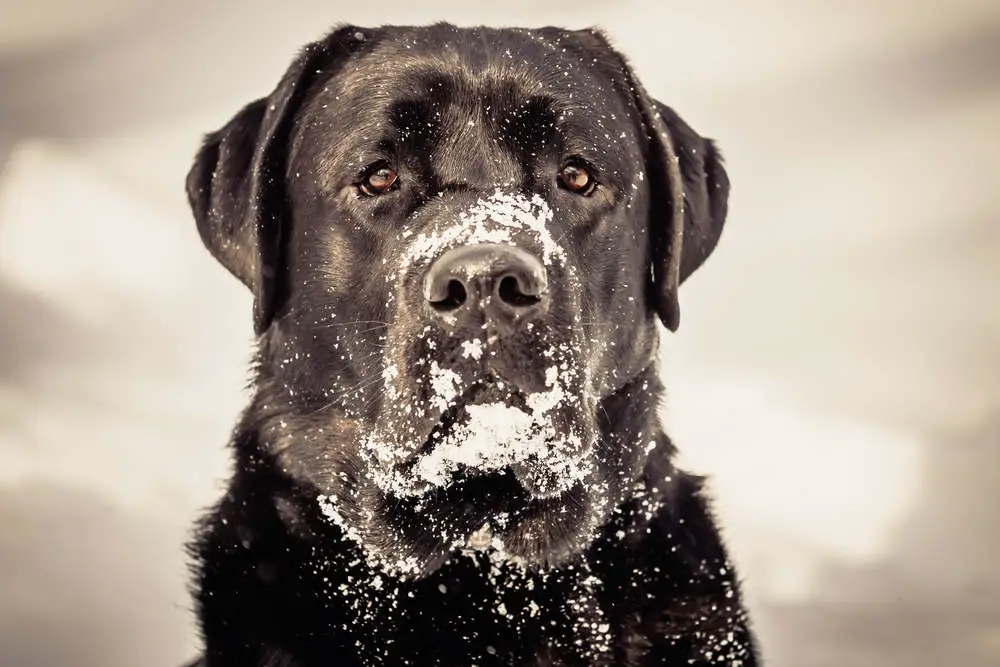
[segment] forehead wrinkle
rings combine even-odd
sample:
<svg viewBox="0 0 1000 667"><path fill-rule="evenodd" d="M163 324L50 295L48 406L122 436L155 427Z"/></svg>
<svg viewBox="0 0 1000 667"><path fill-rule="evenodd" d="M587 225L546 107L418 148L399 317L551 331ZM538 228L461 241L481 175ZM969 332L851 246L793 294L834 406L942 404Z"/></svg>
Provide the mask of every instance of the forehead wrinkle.
<svg viewBox="0 0 1000 667"><path fill-rule="evenodd" d="M479 110L470 116L464 114L450 120L449 125L455 130L443 133L443 139L438 148L441 155L450 158L436 162L437 175L445 185L459 183L482 187L511 182L522 178L524 169L508 146L503 143L497 133L483 118L483 111ZM470 120L475 125L469 126Z"/></svg>
<svg viewBox="0 0 1000 667"><path fill-rule="evenodd" d="M409 49L405 38L385 41L340 70L309 101L302 126L296 131L292 148L293 156L307 146L315 153L317 182L328 192L336 190L348 167L362 168L361 160L366 152L373 159L393 159L374 148L380 141L392 137L389 113L392 105L407 99L430 100L429 81L444 80L454 87L441 118L451 132L442 133L446 142L441 150L465 150L467 145L492 153L490 160L514 158L494 136L483 136L483 100L496 99L499 91L510 91L515 98L506 102L516 108L518 101L545 96L557 121L556 128L567 151L599 158L606 152L602 147L611 139L621 141L621 126L635 127L633 106L623 93L622 81L614 81L593 63L584 61L544 37L526 34L519 40L485 40L485 33L471 44L460 38L441 43L414 39ZM479 142L464 137L473 129L464 125L474 117Z"/></svg>
<svg viewBox="0 0 1000 667"><path fill-rule="evenodd" d="M311 102L309 117L318 115L326 117L325 123L311 123L317 127L331 127L335 136L338 128L348 128L356 146L348 145L348 141L336 142L321 157L328 167L320 170L333 177L334 164L350 158L344 153L355 153L366 144L374 144L385 138L398 139L403 128L396 128L392 122L392 110L408 102L430 103L429 108L441 112L433 120L444 128L442 150L487 150L492 154L483 157L489 160L502 160L505 155L484 122L484 102L490 106L500 90L512 89L517 98L527 99L541 93L541 83L518 67L502 64L489 63L478 72L467 69L459 58L452 63L449 58L413 56L387 67L375 68L375 62L384 62L384 54L376 52L361 59L356 67L337 77ZM444 82L450 89L448 98L438 107L434 95L435 82ZM299 143L312 143L307 137L299 137Z"/></svg>
<svg viewBox="0 0 1000 667"><path fill-rule="evenodd" d="M453 81L467 84L472 90L482 90L502 79L518 83L526 95L539 94L542 90L547 71L558 61L565 69L574 65L568 52L557 43L534 31L481 28L456 29L448 26L432 26L424 28L411 28L392 39L384 40L341 70L337 76L338 88L350 98L347 103L357 103L361 97L372 96L381 97L383 103L399 91L413 88L412 84L428 73L443 76ZM412 94L419 94L421 90L412 90Z"/></svg>

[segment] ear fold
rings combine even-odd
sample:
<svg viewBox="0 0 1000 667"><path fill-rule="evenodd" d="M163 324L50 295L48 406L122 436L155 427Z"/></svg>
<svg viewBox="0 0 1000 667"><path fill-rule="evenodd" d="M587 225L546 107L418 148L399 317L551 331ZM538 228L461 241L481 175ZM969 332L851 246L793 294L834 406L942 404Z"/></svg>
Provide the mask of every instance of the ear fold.
<svg viewBox="0 0 1000 667"><path fill-rule="evenodd" d="M221 129L207 136L187 176L186 185L188 198L202 241L214 257L254 293L255 331L259 334L265 327L260 326L267 317L266 306L271 300L272 287L264 278L264 268L259 246L273 244L280 232L268 228L251 213L250 196L254 157L266 108L266 98L254 102L243 109Z"/></svg>
<svg viewBox="0 0 1000 667"><path fill-rule="evenodd" d="M717 245L725 223L728 210L730 184L720 151L711 139L703 138L670 108L654 100L653 105L666 125L679 161L679 169L683 184L685 217L684 226L683 250L679 272L679 282L683 283L693 272L701 266Z"/></svg>
<svg viewBox="0 0 1000 667"><path fill-rule="evenodd" d="M605 35L598 30L584 30L576 33L617 61L617 72L610 73L613 79L623 73L626 86L640 112L647 136L646 169L651 191L650 216L653 302L661 320L670 331L678 330L680 316L678 292L680 284L704 262L714 249L721 235L728 209L729 182L720 154L712 141L702 137L689 126L671 109L649 96L622 55L613 48Z"/></svg>
<svg viewBox="0 0 1000 667"><path fill-rule="evenodd" d="M246 106L221 129L207 136L188 174L186 183L188 199L202 240L213 256L252 291L254 299L254 328L258 336L267 329L282 302L283 254L290 214L285 189L285 179L293 119L317 76L329 76L346 60L356 45L365 41L365 34L352 27L338 29L325 39L307 46L292 64L271 94Z"/></svg>
<svg viewBox="0 0 1000 667"><path fill-rule="evenodd" d="M679 287L707 258L716 247L724 226L728 209L729 182L720 153L713 142L700 136L670 108L649 97L630 71L638 106L646 124L650 145L647 168L652 196L650 215L654 303L663 324L671 331L676 331L680 321Z"/></svg>

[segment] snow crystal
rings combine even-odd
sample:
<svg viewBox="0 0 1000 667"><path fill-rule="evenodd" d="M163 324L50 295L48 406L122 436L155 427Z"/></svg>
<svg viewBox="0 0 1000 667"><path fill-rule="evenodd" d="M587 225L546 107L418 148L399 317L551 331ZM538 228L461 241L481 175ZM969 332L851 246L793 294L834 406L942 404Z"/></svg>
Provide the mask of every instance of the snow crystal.
<svg viewBox="0 0 1000 667"><path fill-rule="evenodd" d="M493 541L492 528L490 522L485 522L482 527L472 533L469 537L467 544L467 548L473 550L479 550L484 551L490 547Z"/></svg>
<svg viewBox="0 0 1000 667"><path fill-rule="evenodd" d="M462 383L459 375L452 370L440 367L436 361L431 361L430 368L431 386L433 393L430 400L435 408L442 411L446 410L458 397Z"/></svg>
<svg viewBox="0 0 1000 667"><path fill-rule="evenodd" d="M470 358L478 361L482 356L484 349L483 341L479 339L474 339L472 340L463 341L462 345L463 355L466 359Z"/></svg>

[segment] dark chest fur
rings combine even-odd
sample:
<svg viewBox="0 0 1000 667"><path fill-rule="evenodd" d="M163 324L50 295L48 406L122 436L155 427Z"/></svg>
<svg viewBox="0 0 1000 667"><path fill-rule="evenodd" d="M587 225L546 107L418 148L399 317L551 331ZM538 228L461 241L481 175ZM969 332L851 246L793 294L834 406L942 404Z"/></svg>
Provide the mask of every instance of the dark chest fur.
<svg viewBox="0 0 1000 667"><path fill-rule="evenodd" d="M427 579L402 582L368 569L359 550L315 511L298 514L299 528L290 530L277 507L295 501L292 487L265 469L237 476L225 500L210 518L197 548L201 564L198 600L207 639L207 666L436 665L756 665L753 643L736 581L696 478L672 470L666 460L653 458L634 497L618 510L595 543L575 562L543 572L526 572L491 554L458 554Z"/></svg>

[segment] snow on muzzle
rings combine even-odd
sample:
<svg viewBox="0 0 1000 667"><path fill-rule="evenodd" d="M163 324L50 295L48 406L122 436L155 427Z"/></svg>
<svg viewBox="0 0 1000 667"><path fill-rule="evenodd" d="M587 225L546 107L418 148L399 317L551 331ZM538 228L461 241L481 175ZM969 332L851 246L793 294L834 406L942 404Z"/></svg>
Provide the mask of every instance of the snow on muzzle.
<svg viewBox="0 0 1000 667"><path fill-rule="evenodd" d="M429 406L412 405L398 391L396 381L402 370L390 362L384 374L384 395L400 414L431 409L450 422L443 429L436 429L429 442L409 442L397 431L407 420L385 419L367 435L362 445L372 479L384 492L403 497L419 496L454 484L462 475L512 471L534 498L559 496L585 480L594 470L588 452L592 439L578 415L592 412L589 400L580 392L587 384L587 370L567 343L552 343L538 351L539 363L544 365L545 388L514 401L492 396L498 400L463 402L476 380L467 380L431 359L427 378L431 392ZM505 193L499 190L462 211L456 224L415 236L400 261L400 276L413 266L428 264L451 248L484 243L514 245L514 238L529 239L540 249L540 258L546 270L557 269L573 290L578 280L563 251L549 231L553 213L542 197ZM471 354L480 353L487 342L474 339L462 343Z"/></svg>

